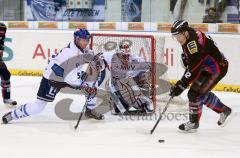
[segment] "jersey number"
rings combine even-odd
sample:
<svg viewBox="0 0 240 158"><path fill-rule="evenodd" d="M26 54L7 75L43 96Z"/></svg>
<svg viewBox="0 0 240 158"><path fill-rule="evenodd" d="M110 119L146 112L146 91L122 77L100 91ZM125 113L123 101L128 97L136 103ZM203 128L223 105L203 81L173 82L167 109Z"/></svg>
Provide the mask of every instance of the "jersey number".
<svg viewBox="0 0 240 158"><path fill-rule="evenodd" d="M53 87L51 87L49 93L50 96L55 96L57 92L57 88Z"/></svg>
<svg viewBox="0 0 240 158"><path fill-rule="evenodd" d="M191 73L190 72L186 72L184 76L187 78L191 77Z"/></svg>

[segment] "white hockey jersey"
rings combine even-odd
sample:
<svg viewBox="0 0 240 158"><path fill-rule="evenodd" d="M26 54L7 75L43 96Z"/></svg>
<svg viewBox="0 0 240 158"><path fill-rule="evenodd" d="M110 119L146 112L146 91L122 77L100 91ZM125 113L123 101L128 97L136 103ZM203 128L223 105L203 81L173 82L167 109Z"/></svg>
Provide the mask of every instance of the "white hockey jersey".
<svg viewBox="0 0 240 158"><path fill-rule="evenodd" d="M133 77L137 76L140 72L146 72L150 70L150 63L149 63L144 60L145 59L134 54L131 54L129 58L129 61L128 66L122 65L124 64L120 61L122 60L118 58L117 53L116 51L113 51L109 52L105 52L103 53L103 57L107 62L110 69L110 73L108 70L106 76L107 76L106 79L110 79L109 78L112 80L110 82L106 82L107 84L107 86L104 82L105 87L107 87L111 85L111 84L115 84L116 81L121 79L129 77Z"/></svg>
<svg viewBox="0 0 240 158"><path fill-rule="evenodd" d="M79 86L82 82L81 78L84 70L85 73L87 68L86 64L93 59L94 55L93 51L92 50L88 48L81 50L73 43L75 42L70 42L68 46L64 48L57 54L51 58L43 74L44 78L62 82L66 82L71 85L74 85Z"/></svg>

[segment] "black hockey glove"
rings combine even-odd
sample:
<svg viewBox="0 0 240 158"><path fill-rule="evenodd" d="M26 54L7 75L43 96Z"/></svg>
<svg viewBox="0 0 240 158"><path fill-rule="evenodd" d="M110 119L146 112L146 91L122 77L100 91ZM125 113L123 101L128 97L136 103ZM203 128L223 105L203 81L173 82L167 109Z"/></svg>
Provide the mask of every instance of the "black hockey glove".
<svg viewBox="0 0 240 158"><path fill-rule="evenodd" d="M49 84L54 87L58 89L67 88L65 87L71 88L77 90L79 90L83 88L83 86L73 86L65 82L60 82L52 80L49 80Z"/></svg>
<svg viewBox="0 0 240 158"><path fill-rule="evenodd" d="M180 79L178 82L177 80L177 83L173 86L171 87L170 92L170 96L175 97L173 96L178 96L185 90L187 86L186 87Z"/></svg>
<svg viewBox="0 0 240 158"><path fill-rule="evenodd" d="M49 84L54 87L58 89L67 88L65 87L71 88L77 90L81 90L85 96L87 96L91 98L95 97L95 96L97 93L97 88L95 87L90 87L87 85L73 86L65 82L60 82L52 80L49 80Z"/></svg>
<svg viewBox="0 0 240 158"><path fill-rule="evenodd" d="M49 84L54 87L58 89L61 89L67 87L72 88L74 87L70 87L72 86L65 82L60 82L52 80L49 80Z"/></svg>

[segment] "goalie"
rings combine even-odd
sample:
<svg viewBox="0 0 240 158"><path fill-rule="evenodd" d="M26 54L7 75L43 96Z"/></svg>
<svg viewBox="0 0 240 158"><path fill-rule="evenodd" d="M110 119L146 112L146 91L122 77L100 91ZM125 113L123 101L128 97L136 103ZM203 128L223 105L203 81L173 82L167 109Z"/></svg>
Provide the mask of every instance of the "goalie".
<svg viewBox="0 0 240 158"><path fill-rule="evenodd" d="M130 47L128 43L121 43L118 50L113 55L111 61L111 80L109 88L110 98L110 104L113 108L113 114L147 114L153 112L153 106L151 101L149 97L150 96L149 92L149 88L150 64L143 61L143 59L134 55L130 55ZM136 110L129 110L133 108Z"/></svg>

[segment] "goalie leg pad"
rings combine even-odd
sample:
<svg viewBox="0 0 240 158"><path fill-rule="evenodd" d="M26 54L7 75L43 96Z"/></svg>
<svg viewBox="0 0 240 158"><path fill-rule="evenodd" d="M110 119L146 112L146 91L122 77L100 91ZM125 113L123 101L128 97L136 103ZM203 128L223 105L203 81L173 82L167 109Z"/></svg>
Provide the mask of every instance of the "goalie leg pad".
<svg viewBox="0 0 240 158"><path fill-rule="evenodd" d="M146 96L150 96L150 85L149 80L150 82L149 76L149 72L140 72L135 78L134 76L134 80L136 83L141 89L142 93Z"/></svg>
<svg viewBox="0 0 240 158"><path fill-rule="evenodd" d="M154 112L154 107L152 103L152 102L148 97L144 96L142 99L145 101L142 105L142 110L148 113L150 113Z"/></svg>
<svg viewBox="0 0 240 158"><path fill-rule="evenodd" d="M117 81L117 87L118 91L120 94L123 100L127 103L129 107L132 106L137 109L142 109L143 107L143 105L150 105L150 103L149 99L145 96L143 94L140 89L137 85L133 78L126 78Z"/></svg>
<svg viewBox="0 0 240 158"><path fill-rule="evenodd" d="M121 104L123 103L122 100L124 99L119 99L122 97L120 93L117 91L116 90L113 85L110 85L109 88L109 94L110 98L109 102L111 107L112 107L113 111L113 113L123 113L127 110L128 110L129 107L125 104Z"/></svg>

